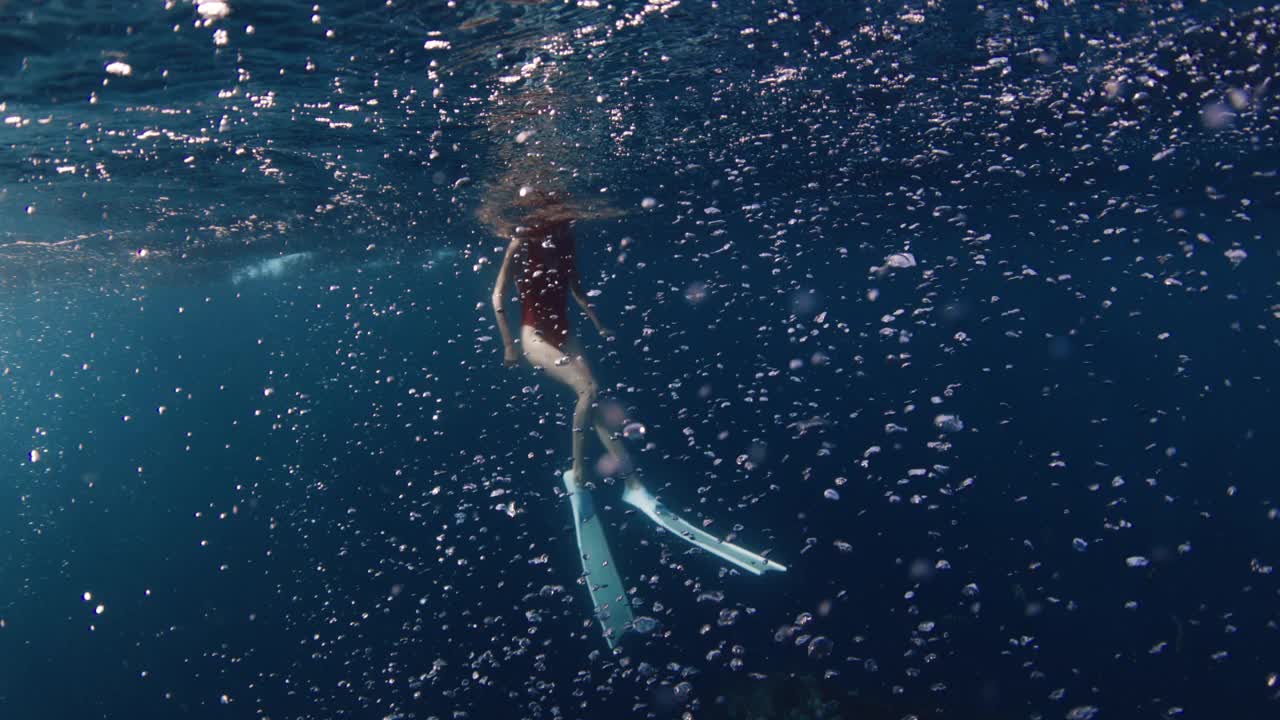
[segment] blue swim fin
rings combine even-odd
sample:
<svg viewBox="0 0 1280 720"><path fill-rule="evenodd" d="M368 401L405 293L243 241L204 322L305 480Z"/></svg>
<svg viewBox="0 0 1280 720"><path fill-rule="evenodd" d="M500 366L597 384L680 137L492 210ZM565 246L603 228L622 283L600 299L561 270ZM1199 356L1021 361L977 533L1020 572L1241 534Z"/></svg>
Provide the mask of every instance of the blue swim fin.
<svg viewBox="0 0 1280 720"><path fill-rule="evenodd" d="M632 483L623 494L623 500L637 509L657 524L688 542L748 572L758 575L771 571L786 572L785 566L712 535L674 514L660 502L641 485Z"/></svg>
<svg viewBox="0 0 1280 720"><path fill-rule="evenodd" d="M600 620L606 641L611 649L617 646L623 634L631 627L634 617L626 590L612 558L605 534L602 519L597 514L591 491L577 483L571 469L563 474L563 480L570 495L579 553L583 563L583 573L591 595L596 617Z"/></svg>

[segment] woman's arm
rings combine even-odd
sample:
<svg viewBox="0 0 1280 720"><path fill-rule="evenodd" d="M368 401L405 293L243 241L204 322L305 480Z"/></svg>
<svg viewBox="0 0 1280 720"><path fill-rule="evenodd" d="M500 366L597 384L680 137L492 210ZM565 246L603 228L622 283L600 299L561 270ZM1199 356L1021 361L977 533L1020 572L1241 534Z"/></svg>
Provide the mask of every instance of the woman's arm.
<svg viewBox="0 0 1280 720"><path fill-rule="evenodd" d="M589 303L587 298L583 292L578 278L576 272L571 277L570 288L571 292L575 300L593 324L601 336L608 338L613 336L613 331L607 327L603 326L593 308Z"/></svg>
<svg viewBox="0 0 1280 720"><path fill-rule="evenodd" d="M521 240L517 237L513 237L506 250L495 284L492 295L492 303L497 323L504 345L504 363L508 366L514 366L518 361L518 357L509 325L506 319L505 308L506 285L512 271L513 257L520 246Z"/></svg>

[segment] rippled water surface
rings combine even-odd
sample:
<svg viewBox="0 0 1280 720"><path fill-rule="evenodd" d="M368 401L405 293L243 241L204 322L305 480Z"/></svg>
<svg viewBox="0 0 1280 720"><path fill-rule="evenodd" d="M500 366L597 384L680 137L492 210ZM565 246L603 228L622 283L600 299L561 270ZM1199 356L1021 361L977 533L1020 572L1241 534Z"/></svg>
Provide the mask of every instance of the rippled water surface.
<svg viewBox="0 0 1280 720"><path fill-rule="evenodd" d="M952 2L550 1L0 0L0 716L7 718L1071 718L1272 718L1280 711L1280 491L1275 484L1280 362L1280 6L1228 2ZM573 320L599 387L598 413L670 509L789 568L757 578L685 543L621 501L622 468L589 437L587 473L636 625L612 651L595 620L560 473L570 465L574 394L527 364L507 369L490 299L507 240L546 188L570 198L582 286L613 338Z"/></svg>

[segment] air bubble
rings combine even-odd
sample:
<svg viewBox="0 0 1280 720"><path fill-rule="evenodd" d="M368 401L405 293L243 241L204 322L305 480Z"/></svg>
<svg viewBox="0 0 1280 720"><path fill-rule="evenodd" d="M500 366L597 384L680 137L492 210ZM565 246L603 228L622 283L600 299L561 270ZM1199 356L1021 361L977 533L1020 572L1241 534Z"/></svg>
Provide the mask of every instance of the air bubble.
<svg viewBox="0 0 1280 720"><path fill-rule="evenodd" d="M958 416L949 414L939 414L934 419L934 425L940 430L945 433L954 433L961 432L965 426L963 422Z"/></svg>
<svg viewBox="0 0 1280 720"><path fill-rule="evenodd" d="M834 647L833 641L824 636L819 636L812 639L807 646L807 653L811 658L818 659L822 659L828 657L831 653Z"/></svg>

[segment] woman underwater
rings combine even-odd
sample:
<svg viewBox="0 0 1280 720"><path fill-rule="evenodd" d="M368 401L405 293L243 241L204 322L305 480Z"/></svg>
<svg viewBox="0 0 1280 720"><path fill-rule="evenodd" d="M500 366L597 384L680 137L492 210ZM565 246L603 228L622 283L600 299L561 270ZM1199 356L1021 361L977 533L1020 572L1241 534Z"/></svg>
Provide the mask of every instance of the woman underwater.
<svg viewBox="0 0 1280 720"><path fill-rule="evenodd" d="M584 477L585 428L593 427L607 450L629 470L626 451L596 416L597 383L570 330L568 298L572 297L602 337L611 338L612 331L603 326L582 289L576 266L576 245L571 223L581 214L563 200L563 193L521 187L513 206L525 210L520 224L510 228L510 238L493 292L493 305L504 344L504 362L509 367L518 364L519 356L505 316L504 300L508 280L519 267L516 279L521 307L520 344L529 363L575 391L572 474L580 480Z"/></svg>
<svg viewBox="0 0 1280 720"><path fill-rule="evenodd" d="M571 296L600 334L608 339L613 333L603 325L583 292L576 264L576 244L573 228L575 220L616 216L615 212L576 206L564 190L508 185L505 191L513 194L506 207L494 206L492 194L478 216L496 232L509 239L492 293L492 304L504 346L504 362L508 367L518 364L520 355L505 312L509 280L515 279L521 306L519 347L531 365L574 391L576 397L572 425L572 466L562 477L570 497L585 577L609 647L614 648L623 634L633 628L634 619L626 591L613 560L594 504L584 462L588 430L592 428L627 480L622 499L661 527L748 572L759 575L767 571L786 571L784 566L714 536L675 515L644 487L624 447L596 413L597 382L573 335L568 302Z"/></svg>

